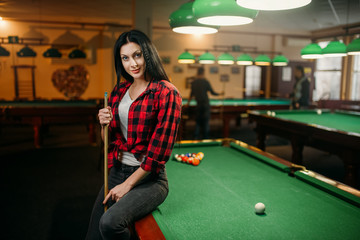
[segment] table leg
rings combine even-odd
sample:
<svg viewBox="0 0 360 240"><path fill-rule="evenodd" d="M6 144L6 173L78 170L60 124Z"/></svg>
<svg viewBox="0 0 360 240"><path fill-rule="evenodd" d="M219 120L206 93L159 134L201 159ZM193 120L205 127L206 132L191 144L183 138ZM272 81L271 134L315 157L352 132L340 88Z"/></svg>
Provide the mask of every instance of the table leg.
<svg viewBox="0 0 360 240"><path fill-rule="evenodd" d="M342 152L341 157L344 163L345 173L345 177L344 182L348 185L352 186L353 187L360 187L355 185L357 185L356 179L357 181L357 169L358 165L354 160L356 157L356 152L350 150L346 150Z"/></svg>
<svg viewBox="0 0 360 240"><path fill-rule="evenodd" d="M301 165L302 163L303 154L304 144L300 139L296 138L292 138L291 140L292 150L292 163L296 164Z"/></svg>
<svg viewBox="0 0 360 240"><path fill-rule="evenodd" d="M223 138L228 138L229 136L229 126L230 118L225 116L223 116Z"/></svg>
<svg viewBox="0 0 360 240"><path fill-rule="evenodd" d="M265 146L266 132L264 131L258 126L255 130L257 133L256 146L260 149L264 151L265 151Z"/></svg>
<svg viewBox="0 0 360 240"><path fill-rule="evenodd" d="M42 136L41 125L39 125L35 124L34 126L33 124L34 136L34 144L36 148L40 148L43 142Z"/></svg>

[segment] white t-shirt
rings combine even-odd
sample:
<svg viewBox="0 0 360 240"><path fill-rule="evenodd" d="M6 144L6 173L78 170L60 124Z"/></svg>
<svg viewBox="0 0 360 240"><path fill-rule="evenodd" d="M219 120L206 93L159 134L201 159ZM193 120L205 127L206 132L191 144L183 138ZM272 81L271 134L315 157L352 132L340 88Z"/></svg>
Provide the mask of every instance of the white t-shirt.
<svg viewBox="0 0 360 240"><path fill-rule="evenodd" d="M128 128L128 117L130 106L135 101L131 99L129 94L129 90L128 89L126 93L119 104L118 110L120 119L120 124L121 130L126 140L127 140ZM131 152L122 152L121 157L119 160L124 164L130 166L138 166L142 163L141 162L137 160Z"/></svg>

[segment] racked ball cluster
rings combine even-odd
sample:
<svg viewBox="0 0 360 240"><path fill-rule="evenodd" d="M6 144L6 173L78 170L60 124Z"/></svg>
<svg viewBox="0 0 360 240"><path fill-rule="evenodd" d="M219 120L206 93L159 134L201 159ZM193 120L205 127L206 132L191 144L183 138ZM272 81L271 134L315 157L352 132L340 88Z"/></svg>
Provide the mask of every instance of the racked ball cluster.
<svg viewBox="0 0 360 240"><path fill-rule="evenodd" d="M199 165L202 160L204 156L204 153L200 152L198 153L193 153L179 154L175 154L174 157L177 161L187 163L195 166Z"/></svg>

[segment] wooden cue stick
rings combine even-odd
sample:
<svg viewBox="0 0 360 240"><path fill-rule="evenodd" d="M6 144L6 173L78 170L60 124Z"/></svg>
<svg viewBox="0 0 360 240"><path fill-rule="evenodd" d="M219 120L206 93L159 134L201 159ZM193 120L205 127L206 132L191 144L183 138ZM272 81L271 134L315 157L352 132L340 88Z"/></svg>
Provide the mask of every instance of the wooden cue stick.
<svg viewBox="0 0 360 240"><path fill-rule="evenodd" d="M223 117L224 106L225 94L225 86L226 82L224 80L223 85L223 93L222 91L223 95L221 100L220 115L220 119L224 118Z"/></svg>
<svg viewBox="0 0 360 240"><path fill-rule="evenodd" d="M108 125L107 123L104 127L104 132L103 130L104 138L104 198L107 196L108 192ZM108 104L107 96L107 92L105 92L104 99L104 108L107 108ZM107 204L105 204L104 209L105 213L107 210Z"/></svg>

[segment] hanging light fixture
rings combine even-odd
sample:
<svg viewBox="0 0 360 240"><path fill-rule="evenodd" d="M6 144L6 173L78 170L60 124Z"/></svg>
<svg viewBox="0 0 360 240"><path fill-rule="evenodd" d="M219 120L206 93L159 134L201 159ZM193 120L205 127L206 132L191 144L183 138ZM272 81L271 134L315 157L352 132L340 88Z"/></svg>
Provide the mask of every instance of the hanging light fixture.
<svg viewBox="0 0 360 240"><path fill-rule="evenodd" d="M26 46L23 48L18 52L17 51L17 56L20 57L35 57L37 55L35 51L27 46Z"/></svg>
<svg viewBox="0 0 360 240"><path fill-rule="evenodd" d="M181 63L186 64L190 64L195 63L195 56L190 53L187 51L185 51L185 52L181 54L178 58L178 62Z"/></svg>
<svg viewBox="0 0 360 240"><path fill-rule="evenodd" d="M267 55L261 54L259 56L258 54L258 58L257 56L255 60L255 65L262 66L270 66L271 60Z"/></svg>
<svg viewBox="0 0 360 240"><path fill-rule="evenodd" d="M235 59L234 58L231 54L227 53L225 53L221 54L218 58L218 63L222 65L229 65L234 64Z"/></svg>
<svg viewBox="0 0 360 240"><path fill-rule="evenodd" d="M275 56L272 62L273 64L273 66L287 66L289 61L284 55L279 55Z"/></svg>
<svg viewBox="0 0 360 240"><path fill-rule="evenodd" d="M347 47L346 50L348 55L360 55L360 38L358 38L353 40L352 41Z"/></svg>
<svg viewBox="0 0 360 240"><path fill-rule="evenodd" d="M10 52L8 51L4 48L0 46L0 57L3 56L10 56Z"/></svg>
<svg viewBox="0 0 360 240"><path fill-rule="evenodd" d="M346 46L345 44L339 41L335 40L336 41L331 41L322 51L324 55L324 56L329 57L340 57L345 56L347 55Z"/></svg>
<svg viewBox="0 0 360 240"><path fill-rule="evenodd" d="M211 25L228 26L248 24L252 22L257 15L259 11L245 8L238 6L234 0L196 0L193 4L193 12L195 17L199 23Z"/></svg>
<svg viewBox="0 0 360 240"><path fill-rule="evenodd" d="M68 57L71 59L78 58L86 58L86 53L79 49L74 49L73 51L69 53Z"/></svg>
<svg viewBox="0 0 360 240"><path fill-rule="evenodd" d="M266 0L236 0L236 3L240 6L246 8L258 10L285 10L297 8L302 7L307 5L312 1L310 0L270 0L272 1Z"/></svg>
<svg viewBox="0 0 360 240"><path fill-rule="evenodd" d="M243 53L245 54L240 55L237 59L237 65L253 65L253 59L250 55Z"/></svg>
<svg viewBox="0 0 360 240"><path fill-rule="evenodd" d="M212 26L204 25L200 23L198 23L194 16L192 9L193 5L193 2L189 2L180 6L180 8L172 13L169 18L169 22L170 26L174 32L186 34L210 34L217 33L219 28L218 26Z"/></svg>
<svg viewBox="0 0 360 240"><path fill-rule="evenodd" d="M216 57L212 54L207 51L199 57L199 63L202 64L211 64L215 63L216 59Z"/></svg>
<svg viewBox="0 0 360 240"><path fill-rule="evenodd" d="M304 59L316 59L321 58L323 57L322 53L322 48L316 43L310 43L302 49L301 50L301 57Z"/></svg>
<svg viewBox="0 0 360 240"><path fill-rule="evenodd" d="M44 57L55 58L60 58L62 57L62 53L60 53L58 49L54 48L50 48L46 50L43 54Z"/></svg>

